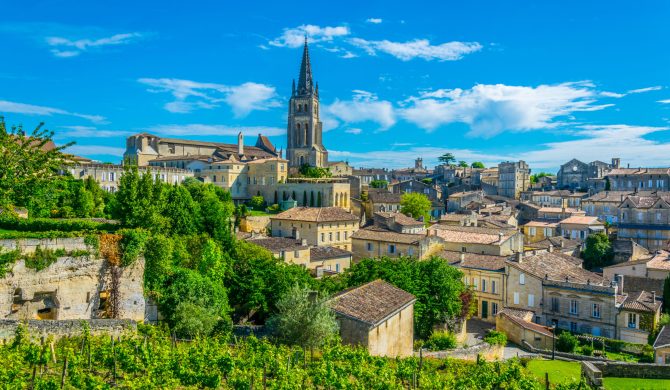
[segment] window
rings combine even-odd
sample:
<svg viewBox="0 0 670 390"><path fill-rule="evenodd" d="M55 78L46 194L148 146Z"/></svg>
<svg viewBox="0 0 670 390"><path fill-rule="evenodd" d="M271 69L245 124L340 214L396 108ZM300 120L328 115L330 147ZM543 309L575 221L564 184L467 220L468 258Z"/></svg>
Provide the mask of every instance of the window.
<svg viewBox="0 0 670 390"><path fill-rule="evenodd" d="M340 265L338 262L336 265L336 272L338 272L339 274L340 270Z"/></svg>
<svg viewBox="0 0 670 390"><path fill-rule="evenodd" d="M484 292L486 292L486 280L482 278L482 287L481 291Z"/></svg>
<svg viewBox="0 0 670 390"><path fill-rule="evenodd" d="M497 294L496 282L497 281L493 280L491 282L491 292L495 294L496 292Z"/></svg>
<svg viewBox="0 0 670 390"><path fill-rule="evenodd" d="M519 294L518 292L514 292L513 298L514 304L518 305L519 303Z"/></svg>
<svg viewBox="0 0 670 390"><path fill-rule="evenodd" d="M294 251L294 256L295 258L299 258L299 251L295 250L297 251Z"/></svg>
<svg viewBox="0 0 670 390"><path fill-rule="evenodd" d="M282 260L283 259L285 258L285 253L284 251L280 251L279 256Z"/></svg>
<svg viewBox="0 0 670 390"><path fill-rule="evenodd" d="M657 212L656 215L656 221L661 221L662 217L662 214L659 212Z"/></svg>
<svg viewBox="0 0 670 390"><path fill-rule="evenodd" d="M556 312L558 312L560 307L559 305L560 303L559 298L555 297L552 297L551 300L551 311Z"/></svg>
<svg viewBox="0 0 670 390"><path fill-rule="evenodd" d="M367 249L367 251L372 251L373 249L373 244L368 242L366 245Z"/></svg>
<svg viewBox="0 0 670 390"><path fill-rule="evenodd" d="M523 273L522 272L519 276L519 283L520 285L524 285L525 283L525 274Z"/></svg>
<svg viewBox="0 0 670 390"><path fill-rule="evenodd" d="M534 294L528 294L528 307L534 307Z"/></svg>
<svg viewBox="0 0 670 390"><path fill-rule="evenodd" d="M110 172L109 175L109 181L114 181L116 180L115 173L116 172Z"/></svg>
<svg viewBox="0 0 670 390"><path fill-rule="evenodd" d="M393 254L396 252L396 246L393 244L389 244L388 249L388 253Z"/></svg>
<svg viewBox="0 0 670 390"><path fill-rule="evenodd" d="M600 313L601 307L600 309L600 304L594 303L592 306L592 317L596 318L600 318Z"/></svg>
<svg viewBox="0 0 670 390"><path fill-rule="evenodd" d="M333 240L333 235L331 231L329 234L329 241L332 242Z"/></svg>
<svg viewBox="0 0 670 390"><path fill-rule="evenodd" d="M571 322L570 325L570 331L574 333L578 332L577 331L577 323L575 322Z"/></svg>
<svg viewBox="0 0 670 390"><path fill-rule="evenodd" d="M547 237L551 237L553 236L553 232L551 228L544 228L544 236Z"/></svg>
<svg viewBox="0 0 670 390"><path fill-rule="evenodd" d="M469 278L470 277L466 276L464 278L464 284L467 286L469 286Z"/></svg>
<svg viewBox="0 0 670 390"><path fill-rule="evenodd" d="M628 327L634 329L638 328L637 327L637 314L633 313L628 313Z"/></svg>
<svg viewBox="0 0 670 390"><path fill-rule="evenodd" d="M570 304L569 313L574 315L578 314L578 301L574 299L572 299L571 301L570 299Z"/></svg>
<svg viewBox="0 0 670 390"><path fill-rule="evenodd" d="M321 233L321 242L325 242L325 233Z"/></svg>
<svg viewBox="0 0 670 390"><path fill-rule="evenodd" d="M337 241L340 241L340 232L338 232L336 233Z"/></svg>
<svg viewBox="0 0 670 390"><path fill-rule="evenodd" d="M529 232L529 233L531 236L535 236L536 234L536 228L534 227L530 227Z"/></svg>
<svg viewBox="0 0 670 390"><path fill-rule="evenodd" d="M414 249L413 247L409 247L408 250L407 254L410 256L413 256L414 254Z"/></svg>
<svg viewBox="0 0 670 390"><path fill-rule="evenodd" d="M474 290L477 290L478 288L478 279L473 277L473 286Z"/></svg>
<svg viewBox="0 0 670 390"><path fill-rule="evenodd" d="M492 302L491 305L491 314L495 316L497 314L498 310L498 304L494 302Z"/></svg>

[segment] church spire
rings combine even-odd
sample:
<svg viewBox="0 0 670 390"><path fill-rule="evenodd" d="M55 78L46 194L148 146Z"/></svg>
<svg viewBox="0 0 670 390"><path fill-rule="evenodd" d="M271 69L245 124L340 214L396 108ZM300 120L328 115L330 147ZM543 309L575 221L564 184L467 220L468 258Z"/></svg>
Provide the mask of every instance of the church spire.
<svg viewBox="0 0 670 390"><path fill-rule="evenodd" d="M307 38L305 35L305 40L303 53L299 76L298 85L297 91L298 95L308 94L312 92L312 74L310 61L308 47Z"/></svg>

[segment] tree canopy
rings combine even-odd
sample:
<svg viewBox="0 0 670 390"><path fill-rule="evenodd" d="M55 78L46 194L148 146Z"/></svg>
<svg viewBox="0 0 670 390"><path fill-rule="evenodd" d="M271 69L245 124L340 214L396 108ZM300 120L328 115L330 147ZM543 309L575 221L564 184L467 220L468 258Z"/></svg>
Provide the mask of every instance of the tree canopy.
<svg viewBox="0 0 670 390"><path fill-rule="evenodd" d="M372 180L369 184L370 187L373 188L387 188L388 184L388 181L384 180Z"/></svg>
<svg viewBox="0 0 670 390"><path fill-rule="evenodd" d="M466 161L462 160L458 162L458 166L461 167L465 168L469 167L469 165Z"/></svg>
<svg viewBox="0 0 670 390"><path fill-rule="evenodd" d="M603 233L595 233L588 236L586 240L586 248L582 253L582 257L584 260L584 268L591 269L608 265L613 258L613 251L611 243L608 237Z"/></svg>
<svg viewBox="0 0 670 390"><path fill-rule="evenodd" d="M485 166L482 162L476 161L477 162L473 162L471 165L472 168L484 169L485 167Z"/></svg>
<svg viewBox="0 0 670 390"><path fill-rule="evenodd" d="M332 173L331 173L329 168L314 167L308 164L304 164L299 168L299 172L301 176L309 178L317 178L332 177Z"/></svg>
<svg viewBox="0 0 670 390"><path fill-rule="evenodd" d="M404 214L417 219L423 216L425 221L429 221L432 203L427 196L421 193L411 192L413 193L404 193L401 197L400 205L401 207L400 211Z"/></svg>
<svg viewBox="0 0 670 390"><path fill-rule="evenodd" d="M438 161L448 165L456 161L456 160L453 154L451 153L444 153L444 154L438 157Z"/></svg>

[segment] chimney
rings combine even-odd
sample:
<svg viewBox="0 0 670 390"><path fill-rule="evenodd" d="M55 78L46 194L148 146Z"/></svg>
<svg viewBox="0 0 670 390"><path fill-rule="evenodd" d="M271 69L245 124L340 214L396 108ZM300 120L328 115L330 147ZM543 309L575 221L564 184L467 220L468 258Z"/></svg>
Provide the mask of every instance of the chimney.
<svg viewBox="0 0 670 390"><path fill-rule="evenodd" d="M499 232L499 242L501 243L503 242L504 234L503 232Z"/></svg>
<svg viewBox="0 0 670 390"><path fill-rule="evenodd" d="M301 238L301 245L303 246L307 246L307 240L303 238L302 240Z"/></svg>
<svg viewBox="0 0 670 390"><path fill-rule="evenodd" d="M548 248L548 252L551 253L553 253L553 245L551 244L549 244Z"/></svg>
<svg viewBox="0 0 670 390"><path fill-rule="evenodd" d="M516 260L518 263L522 263L523 259L523 251L520 251L515 254Z"/></svg>
<svg viewBox="0 0 670 390"><path fill-rule="evenodd" d="M651 291L652 295L652 304L655 304L656 298L656 291Z"/></svg>
<svg viewBox="0 0 670 390"><path fill-rule="evenodd" d="M565 244L565 240L561 239L560 242L560 247L563 248L564 248Z"/></svg>
<svg viewBox="0 0 670 390"><path fill-rule="evenodd" d="M238 135L238 155L242 156L243 154L244 156L244 141L243 139L244 137L242 132L239 132Z"/></svg>
<svg viewBox="0 0 670 390"><path fill-rule="evenodd" d="M465 260L465 252L461 252L459 255L459 259L461 262Z"/></svg>
<svg viewBox="0 0 670 390"><path fill-rule="evenodd" d="M621 295L623 295L624 291L624 276L622 275L617 275L616 277L618 280L617 279L618 291L619 289L618 293Z"/></svg>

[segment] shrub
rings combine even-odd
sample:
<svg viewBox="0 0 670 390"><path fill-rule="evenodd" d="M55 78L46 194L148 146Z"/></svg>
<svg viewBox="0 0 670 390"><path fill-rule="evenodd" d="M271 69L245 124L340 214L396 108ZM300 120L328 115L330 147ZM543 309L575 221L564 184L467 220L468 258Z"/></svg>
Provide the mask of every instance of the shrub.
<svg viewBox="0 0 670 390"><path fill-rule="evenodd" d="M249 207L255 210L263 210L263 207L264 209L266 203L263 197L264 196L253 196L249 201L248 203Z"/></svg>
<svg viewBox="0 0 670 390"><path fill-rule="evenodd" d="M431 335L427 341L425 345L428 349L432 351L436 351L456 348L457 344L456 338L454 334L450 332L446 331L434 331Z"/></svg>
<svg viewBox="0 0 670 390"><path fill-rule="evenodd" d="M556 341L556 349L561 352L565 352L570 353L574 352L578 344L577 338L571 334L567 332L562 332Z"/></svg>
<svg viewBox="0 0 670 390"><path fill-rule="evenodd" d="M140 229L129 229L120 231L122 238L120 244L122 253L121 260L121 265L126 266L131 265L143 253L146 241L149 237L149 233L147 231Z"/></svg>
<svg viewBox="0 0 670 390"><path fill-rule="evenodd" d="M52 264L57 260L57 255L53 250L43 249L38 245L35 250L35 252L30 255L26 257L25 262L26 267L40 271L46 268Z"/></svg>
<svg viewBox="0 0 670 390"><path fill-rule="evenodd" d="M99 222L85 219L60 219L38 218L26 219L2 217L0 220L0 229L13 230L25 232L34 232L57 231L65 232L86 231L113 231L117 229L119 225L108 223Z"/></svg>
<svg viewBox="0 0 670 390"><path fill-rule="evenodd" d="M589 345L586 345L582 346L582 354L586 356L592 356L593 352L593 348Z"/></svg>
<svg viewBox="0 0 670 390"><path fill-rule="evenodd" d="M484 337L483 340L487 343L494 346L496 345L501 346L503 346L507 344L507 337L505 333L499 332L494 330L490 330Z"/></svg>
<svg viewBox="0 0 670 390"><path fill-rule="evenodd" d="M4 277L10 266L12 265L20 258L21 254L20 250L17 249L12 251L4 252L3 253L2 248L0 248L0 277Z"/></svg>

